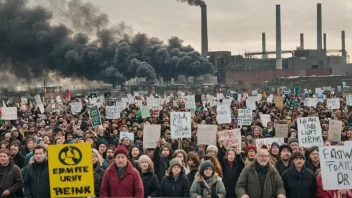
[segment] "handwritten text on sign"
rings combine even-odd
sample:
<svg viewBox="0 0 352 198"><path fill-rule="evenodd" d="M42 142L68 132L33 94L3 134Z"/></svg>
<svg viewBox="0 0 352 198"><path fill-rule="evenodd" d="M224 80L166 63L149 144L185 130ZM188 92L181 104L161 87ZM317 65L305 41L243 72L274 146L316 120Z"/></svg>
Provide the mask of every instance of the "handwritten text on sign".
<svg viewBox="0 0 352 198"><path fill-rule="evenodd" d="M89 112L91 119L92 125L93 127L97 126L102 125L101 121L100 114L98 107L94 106L96 107L94 107L90 109L90 114Z"/></svg>
<svg viewBox="0 0 352 198"><path fill-rule="evenodd" d="M236 147L241 148L241 134L240 129L234 129L232 130L227 130L218 132L218 138L220 142L223 142L223 145L226 147L224 148Z"/></svg>
<svg viewBox="0 0 352 198"><path fill-rule="evenodd" d="M156 144L156 141L160 138L161 126L162 125L147 125L145 124L143 128L143 148L155 148Z"/></svg>
<svg viewBox="0 0 352 198"><path fill-rule="evenodd" d="M226 105L219 105L217 108L217 118L218 124L227 124L231 123L231 111L230 106Z"/></svg>
<svg viewBox="0 0 352 198"><path fill-rule="evenodd" d="M242 125L240 126L247 125L251 125L252 121L252 112L251 110L243 109L238 109L238 125Z"/></svg>
<svg viewBox="0 0 352 198"><path fill-rule="evenodd" d="M189 112L171 112L170 118L171 126L171 138L175 139L178 138L191 138L191 113Z"/></svg>
<svg viewBox="0 0 352 198"><path fill-rule="evenodd" d="M299 142L300 146L303 146L307 148L314 146L323 146L322 132L320 122L318 117L306 117L304 118L298 118L297 122L298 124Z"/></svg>
<svg viewBox="0 0 352 198"><path fill-rule="evenodd" d="M275 137L282 137L287 138L288 136L288 125L286 124L276 124L275 129Z"/></svg>
<svg viewBox="0 0 352 198"><path fill-rule="evenodd" d="M105 113L105 118L108 119L119 119L120 117L120 112L121 110L119 106L106 106Z"/></svg>
<svg viewBox="0 0 352 198"><path fill-rule="evenodd" d="M211 125L199 124L197 130L197 144L200 145L200 144L207 145L216 145L217 142L216 141L217 125Z"/></svg>
<svg viewBox="0 0 352 198"><path fill-rule="evenodd" d="M330 99L327 99L326 107L329 109L336 109L340 108L340 99L338 98L334 98Z"/></svg>
<svg viewBox="0 0 352 198"><path fill-rule="evenodd" d="M2 110L2 120L17 120L17 107L3 107Z"/></svg>
<svg viewBox="0 0 352 198"><path fill-rule="evenodd" d="M284 142L284 138L259 138L255 140L256 146L257 148L261 148L264 144L265 145L270 149L272 144L273 143L275 142L279 144L280 145L282 145Z"/></svg>
<svg viewBox="0 0 352 198"><path fill-rule="evenodd" d="M80 113L82 110L82 106L81 102L73 102L75 103L70 103L71 109L72 112L75 113Z"/></svg>
<svg viewBox="0 0 352 198"><path fill-rule="evenodd" d="M352 148L345 146L325 146L319 149L320 163L322 175L323 189L325 190L352 189Z"/></svg>
<svg viewBox="0 0 352 198"><path fill-rule="evenodd" d="M342 127L342 121L336 120L331 120L330 119L329 124L328 139L331 141L336 142L340 142L341 140L341 133L343 128Z"/></svg>

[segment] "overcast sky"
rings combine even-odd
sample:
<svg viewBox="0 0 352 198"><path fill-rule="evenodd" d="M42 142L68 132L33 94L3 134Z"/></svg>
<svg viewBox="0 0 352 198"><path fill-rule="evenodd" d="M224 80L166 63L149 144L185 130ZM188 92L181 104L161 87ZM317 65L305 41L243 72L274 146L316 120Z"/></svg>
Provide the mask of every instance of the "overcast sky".
<svg viewBox="0 0 352 198"><path fill-rule="evenodd" d="M282 42L282 50L292 50L299 46L299 33L305 33L305 49L316 49L317 45L316 9L317 3L322 3L323 33L327 33L327 49L341 49L341 31L346 30L346 49L352 53L352 28L351 24L352 20L352 1L346 0L206 0L208 7L208 19L209 51L224 50L232 51L233 54L243 53L246 51L261 51L261 33L265 31L267 40L267 51L275 50L275 4L281 4ZM183 3L180 3L175 0L90 0L103 12L108 14L111 24L116 24L123 21L132 26L135 33L140 32L146 33L150 36L159 38L165 40L173 36L177 36L184 40L184 43L192 45L199 52L201 46L200 21L200 8ZM37 3L42 2L46 0L31 0Z"/></svg>

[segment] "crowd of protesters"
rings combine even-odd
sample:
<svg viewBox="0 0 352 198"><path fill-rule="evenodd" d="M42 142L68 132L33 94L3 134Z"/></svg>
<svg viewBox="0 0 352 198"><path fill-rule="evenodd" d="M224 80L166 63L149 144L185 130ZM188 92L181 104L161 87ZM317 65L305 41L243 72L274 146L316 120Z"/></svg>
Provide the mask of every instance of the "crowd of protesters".
<svg viewBox="0 0 352 198"><path fill-rule="evenodd" d="M283 107L279 108L273 103L267 102L265 97L257 102L253 111L252 124L247 126L239 126L237 121L238 109L247 109L246 100L233 100L231 104L232 118L231 124L218 124L218 131L240 128L242 137L241 148L226 148L221 141L217 141L217 145L203 145L197 143L197 124L217 124L217 116L216 107L197 102L191 123L192 138L172 139L170 125L170 112L180 112L189 111L182 100L175 97L163 103L160 112L148 118L141 118L137 104L130 104L122 110L120 119L108 120L104 118L106 102L99 109L103 125L93 128L88 111L93 105L84 98L75 100L82 102L83 108L80 113L72 113L68 101L61 104L62 109L41 113L39 109L28 105L28 109L18 108L18 120L2 121L0 128L1 139L0 162L0 194L4 197L50 197L48 158L47 145L60 144L87 143L92 144L92 152L94 172L95 197L186 197L199 198L203 197L220 198L225 197L252 198L312 198L316 197L327 198L352 198L352 189L338 190L323 190L322 175L320 170L319 147L303 148L298 140L297 117L318 117L320 120L324 145L344 145L344 141L352 141L352 110L346 103L346 97L341 93L324 92L326 98L340 97L340 109L326 109L326 101L320 102L314 107L304 106L304 98L313 96L308 94L299 96L293 94L284 96ZM276 124L288 124L289 132L283 144L276 142L256 149L255 139L275 137L275 128ZM160 138L155 144L155 148L143 149L143 127L147 124L161 124ZM329 119L342 120L341 142L333 142L328 139ZM270 114L272 120L264 127L262 123L259 114ZM119 138L120 131L134 133L134 142L127 137ZM15 102L5 104L8 106L16 106Z"/></svg>

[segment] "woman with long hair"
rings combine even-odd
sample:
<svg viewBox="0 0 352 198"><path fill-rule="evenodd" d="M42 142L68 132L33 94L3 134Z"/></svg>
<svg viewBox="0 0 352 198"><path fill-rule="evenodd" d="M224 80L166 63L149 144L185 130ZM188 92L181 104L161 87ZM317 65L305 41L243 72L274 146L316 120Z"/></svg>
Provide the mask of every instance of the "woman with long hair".
<svg viewBox="0 0 352 198"><path fill-rule="evenodd" d="M157 176L154 173L154 166L152 160L146 155L141 155L138 160L138 164L141 175L142 180L144 188L144 197L148 197L149 198L158 196L159 184Z"/></svg>
<svg viewBox="0 0 352 198"><path fill-rule="evenodd" d="M211 155L205 155L203 159L205 159L202 161L208 161L212 163L214 165L215 171L218 175L218 176L222 178L223 176L223 172L219 161L218 160L218 159Z"/></svg>
<svg viewBox="0 0 352 198"><path fill-rule="evenodd" d="M190 169L190 173L188 174L187 175L188 178L191 184L192 184L195 178L195 176L198 171L198 169L200 164L200 160L198 156L195 152L190 152L188 155L188 161L187 163Z"/></svg>
<svg viewBox="0 0 352 198"><path fill-rule="evenodd" d="M173 158L176 158L180 160L182 164L185 171L185 173L186 175L190 173L190 169L187 162L188 162L187 155L185 151L180 149L179 149L175 151L173 155Z"/></svg>
<svg viewBox="0 0 352 198"><path fill-rule="evenodd" d="M102 181L104 174L105 171L104 170L102 167L102 163L101 160L102 158L98 151L96 149L92 149L92 158L93 162L94 178L94 182L95 196L98 197L100 196L100 189Z"/></svg>

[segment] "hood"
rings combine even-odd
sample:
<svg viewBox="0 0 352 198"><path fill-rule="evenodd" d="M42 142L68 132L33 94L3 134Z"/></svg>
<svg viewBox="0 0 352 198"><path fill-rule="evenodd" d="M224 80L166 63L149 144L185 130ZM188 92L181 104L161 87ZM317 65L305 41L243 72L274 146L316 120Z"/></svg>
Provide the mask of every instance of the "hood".
<svg viewBox="0 0 352 198"><path fill-rule="evenodd" d="M198 173L200 172L197 172L195 176L195 180L198 182L203 182L206 188L207 187L209 189L211 189L212 185L213 185L217 182L219 178L217 173L213 173L215 174L213 175L210 183L208 183L203 179L205 178Z"/></svg>

